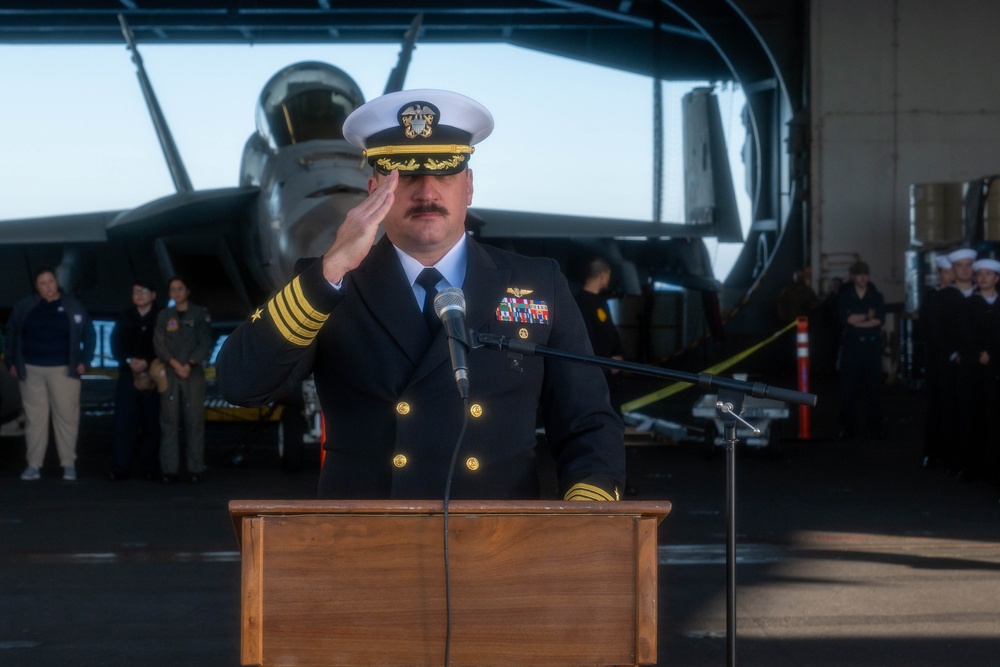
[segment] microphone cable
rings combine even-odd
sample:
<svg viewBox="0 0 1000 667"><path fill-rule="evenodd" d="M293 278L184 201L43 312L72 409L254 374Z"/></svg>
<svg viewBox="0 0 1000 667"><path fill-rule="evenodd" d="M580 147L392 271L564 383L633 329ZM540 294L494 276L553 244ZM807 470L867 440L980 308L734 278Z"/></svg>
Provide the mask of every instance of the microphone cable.
<svg viewBox="0 0 1000 667"><path fill-rule="evenodd" d="M443 500L443 515L444 533L443 538L445 578L446 610L446 637L444 663L444 667L448 667L450 659L450 649L452 622L452 615L450 589L449 531L449 507L451 487L459 451L463 442L469 421L469 400L468 396L463 396L463 419L461 429L454 448L448 472Z"/></svg>

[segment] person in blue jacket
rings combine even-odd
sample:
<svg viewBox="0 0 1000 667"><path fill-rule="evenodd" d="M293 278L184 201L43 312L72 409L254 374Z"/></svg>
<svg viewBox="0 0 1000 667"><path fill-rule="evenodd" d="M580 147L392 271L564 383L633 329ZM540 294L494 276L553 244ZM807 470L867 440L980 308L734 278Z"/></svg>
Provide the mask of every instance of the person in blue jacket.
<svg viewBox="0 0 1000 667"><path fill-rule="evenodd" d="M48 266L36 270L34 277L35 294L24 298L14 305L8 325L5 360L10 374L18 378L24 411L27 466L21 477L26 482L40 479L49 437L49 421L51 416L64 481L76 481L76 452L80 415L81 378L95 353L96 335L90 316L80 301L62 292L54 270Z"/></svg>

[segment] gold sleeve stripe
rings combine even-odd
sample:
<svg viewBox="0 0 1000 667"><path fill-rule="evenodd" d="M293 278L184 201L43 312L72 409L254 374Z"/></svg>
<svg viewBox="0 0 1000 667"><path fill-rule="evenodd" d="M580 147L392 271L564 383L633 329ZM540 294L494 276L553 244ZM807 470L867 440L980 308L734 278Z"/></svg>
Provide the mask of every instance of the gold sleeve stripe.
<svg viewBox="0 0 1000 667"><path fill-rule="evenodd" d="M271 318L279 332L287 341L295 345L302 346L308 346L312 339L307 339L296 335L285 321L276 304L277 296L269 302L267 306Z"/></svg>
<svg viewBox="0 0 1000 667"><path fill-rule="evenodd" d="M300 278L297 275L290 284L286 287L284 291L293 295L295 300L296 304L301 304L300 308L307 317L316 323L317 328L321 327L324 322L329 318L329 314L321 313L311 306L306 298L301 286Z"/></svg>
<svg viewBox="0 0 1000 667"><path fill-rule="evenodd" d="M618 493L616 488L614 496L599 487L588 484L579 483L571 487L564 496L564 500L573 501L613 501L618 500Z"/></svg>
<svg viewBox="0 0 1000 667"><path fill-rule="evenodd" d="M300 323L303 328L318 333L330 316L318 311L310 305L302 289L302 285L297 278L282 290L282 295L289 311L295 315L295 319Z"/></svg>
<svg viewBox="0 0 1000 667"><path fill-rule="evenodd" d="M298 277L293 282L286 286L272 301L281 313L285 322L294 333L311 339L318 333L324 322L328 319L328 315L320 313L309 304L301 290Z"/></svg>
<svg viewBox="0 0 1000 667"><path fill-rule="evenodd" d="M330 315L321 313L311 306L302 291L299 277L297 277L268 303L268 311L276 327L284 338L295 345L306 346L310 344Z"/></svg>

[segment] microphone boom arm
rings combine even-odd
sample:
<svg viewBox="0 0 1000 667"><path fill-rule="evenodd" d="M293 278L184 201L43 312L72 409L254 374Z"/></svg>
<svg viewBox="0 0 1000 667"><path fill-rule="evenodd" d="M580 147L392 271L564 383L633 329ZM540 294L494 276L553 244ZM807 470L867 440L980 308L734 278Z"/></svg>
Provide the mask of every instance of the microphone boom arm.
<svg viewBox="0 0 1000 667"><path fill-rule="evenodd" d="M470 338L473 348L484 347L500 351L506 350L531 356L544 356L656 377L666 378L693 384L704 390L730 390L744 393L759 398L767 398L800 405L815 407L817 402L817 395L771 386L758 382L752 382L720 377L706 373L694 374L641 364L588 355L572 353L494 334L486 334L470 331Z"/></svg>
<svg viewBox="0 0 1000 667"><path fill-rule="evenodd" d="M765 384L717 377L707 373L695 374L589 355L576 354L494 334L481 334L470 330L470 338L473 347L486 347L500 351L505 350L531 356L545 356L657 377L668 378L693 384L704 390L717 390L716 412L723 419L726 444L726 637L727 665L734 666L737 623L736 603L735 448L737 443L736 423L742 410L744 398L748 394L758 398L767 398L809 406L816 406L817 395L769 386Z"/></svg>

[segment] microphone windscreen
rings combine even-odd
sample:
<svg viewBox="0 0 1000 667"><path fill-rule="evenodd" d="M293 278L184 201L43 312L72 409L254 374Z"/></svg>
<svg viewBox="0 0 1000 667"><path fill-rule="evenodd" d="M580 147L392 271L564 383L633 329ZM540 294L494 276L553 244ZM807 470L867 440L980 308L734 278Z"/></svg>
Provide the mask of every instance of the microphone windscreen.
<svg viewBox="0 0 1000 667"><path fill-rule="evenodd" d="M461 288L453 287L448 287L438 292L434 299L434 306L436 314L440 317L448 310L458 310L464 315L466 312L466 307L464 294Z"/></svg>

